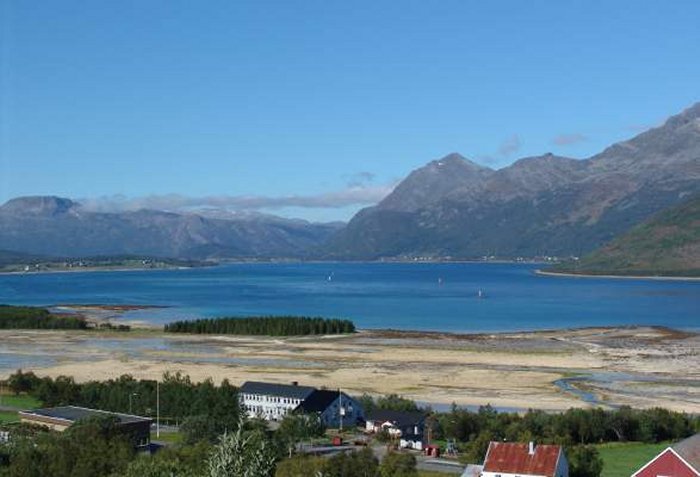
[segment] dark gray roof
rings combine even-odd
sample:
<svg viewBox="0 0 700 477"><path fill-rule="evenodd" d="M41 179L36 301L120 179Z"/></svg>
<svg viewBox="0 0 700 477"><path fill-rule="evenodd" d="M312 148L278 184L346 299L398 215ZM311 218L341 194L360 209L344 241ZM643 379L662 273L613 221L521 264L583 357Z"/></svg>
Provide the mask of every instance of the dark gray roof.
<svg viewBox="0 0 700 477"><path fill-rule="evenodd" d="M247 381L240 387L240 393L251 394L274 396L297 399L306 399L315 389L315 388L304 386L269 383L261 382Z"/></svg>
<svg viewBox="0 0 700 477"><path fill-rule="evenodd" d="M314 390L298 407L298 409L304 412L323 412L337 399L339 395L338 391L320 390Z"/></svg>
<svg viewBox="0 0 700 477"><path fill-rule="evenodd" d="M388 410L380 410L382 409L373 411L367 416L366 420L373 421L392 422L399 427L412 426L420 423L425 420L425 415L420 412L411 412Z"/></svg>
<svg viewBox="0 0 700 477"><path fill-rule="evenodd" d="M92 409L74 406L62 406L60 407L35 409L26 411L21 411L20 415L28 417L35 416L45 417L62 420L73 423L79 420L94 417L113 417L117 419L119 423L124 424L139 422L152 422L152 419L144 417L132 415Z"/></svg>
<svg viewBox="0 0 700 477"><path fill-rule="evenodd" d="M673 449L690 464L694 467L696 471L700 472L700 433L698 433L672 446Z"/></svg>

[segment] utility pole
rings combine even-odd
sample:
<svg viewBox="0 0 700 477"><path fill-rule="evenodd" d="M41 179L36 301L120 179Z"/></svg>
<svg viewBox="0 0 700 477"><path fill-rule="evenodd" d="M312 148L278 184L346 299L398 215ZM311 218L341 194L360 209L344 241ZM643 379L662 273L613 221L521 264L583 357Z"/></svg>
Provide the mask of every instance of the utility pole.
<svg viewBox="0 0 700 477"><path fill-rule="evenodd" d="M160 436L160 424L159 420L160 412L159 388L159 380L156 381L156 382L157 408L156 430L156 435L158 439Z"/></svg>
<svg viewBox="0 0 700 477"><path fill-rule="evenodd" d="M138 396L138 393L130 393L129 396L129 414L133 414L132 407L132 397L134 396Z"/></svg>
<svg viewBox="0 0 700 477"><path fill-rule="evenodd" d="M343 426L343 420L344 410L342 406L342 393L340 387L338 391L339 393L339 430L342 434Z"/></svg>

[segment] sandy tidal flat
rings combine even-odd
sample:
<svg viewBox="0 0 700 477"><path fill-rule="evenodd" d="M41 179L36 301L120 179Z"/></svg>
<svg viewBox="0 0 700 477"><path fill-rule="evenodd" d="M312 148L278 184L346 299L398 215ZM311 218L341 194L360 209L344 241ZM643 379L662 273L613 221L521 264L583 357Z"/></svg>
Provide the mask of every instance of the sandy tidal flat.
<svg viewBox="0 0 700 477"><path fill-rule="evenodd" d="M0 377L6 377L20 365L43 376L69 375L79 381L101 380L129 373L138 378L159 378L166 371L182 371L197 381L212 377L216 382L227 379L235 385L251 379L285 383L293 381L318 387L341 388L347 392L379 394L397 393L416 400L443 406L452 403L476 406L486 404L506 408L555 410L593 405L614 406L627 404L638 407L660 406L693 413L700 413L700 335L657 328L633 328L596 328L540 332L467 335L382 331L364 331L351 336L286 338L176 335L153 331L122 333L59 331L0 331Z"/></svg>

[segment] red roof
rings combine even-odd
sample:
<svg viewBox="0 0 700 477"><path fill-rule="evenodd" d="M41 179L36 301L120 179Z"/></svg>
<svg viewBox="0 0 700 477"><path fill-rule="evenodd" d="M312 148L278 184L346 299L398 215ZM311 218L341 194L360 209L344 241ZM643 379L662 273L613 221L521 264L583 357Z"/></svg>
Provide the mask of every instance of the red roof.
<svg viewBox="0 0 700 477"><path fill-rule="evenodd" d="M662 475L672 477L695 477L700 474L686 461L685 461L671 448L667 448L638 471L633 474L633 477L655 477Z"/></svg>
<svg viewBox="0 0 700 477"><path fill-rule="evenodd" d="M521 443L491 442L489 446L484 464L483 472L506 473L524 475L555 476L557 465L561 451L561 445L536 445L533 454L529 454L529 444Z"/></svg>

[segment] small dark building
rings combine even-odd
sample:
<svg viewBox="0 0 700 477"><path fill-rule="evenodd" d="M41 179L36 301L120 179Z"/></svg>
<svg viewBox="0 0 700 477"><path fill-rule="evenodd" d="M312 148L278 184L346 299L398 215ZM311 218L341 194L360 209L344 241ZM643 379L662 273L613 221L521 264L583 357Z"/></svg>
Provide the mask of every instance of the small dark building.
<svg viewBox="0 0 700 477"><path fill-rule="evenodd" d="M385 431L393 438L398 438L400 447L422 450L425 430L425 414L418 412L409 412L389 410L375 410L366 417L366 432L375 433Z"/></svg>
<svg viewBox="0 0 700 477"><path fill-rule="evenodd" d="M117 429L127 435L137 449L150 446L150 430L153 420L149 418L132 415L92 409L74 406L61 406L63 407L45 408L19 412L20 421L24 423L42 426L58 432L63 432L77 422L97 418L113 419Z"/></svg>

